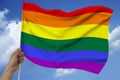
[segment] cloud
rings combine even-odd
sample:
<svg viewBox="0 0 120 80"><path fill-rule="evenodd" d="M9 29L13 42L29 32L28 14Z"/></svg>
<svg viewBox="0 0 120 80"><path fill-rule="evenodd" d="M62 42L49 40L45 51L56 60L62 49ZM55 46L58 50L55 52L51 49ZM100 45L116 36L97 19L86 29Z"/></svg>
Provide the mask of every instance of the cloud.
<svg viewBox="0 0 120 80"><path fill-rule="evenodd" d="M0 67L6 65L12 52L17 48L19 47L20 37L20 30L21 22L18 20L7 20L6 15L8 14L9 10L7 9L2 10L4 11L0 11L0 25L1 23L0 28L0 52L1 50L0 55Z"/></svg>
<svg viewBox="0 0 120 80"><path fill-rule="evenodd" d="M72 74L77 71L74 69L57 69L55 73L55 77L60 77L70 74Z"/></svg>
<svg viewBox="0 0 120 80"><path fill-rule="evenodd" d="M8 32L8 28L6 28L8 23L10 22L8 21L7 20L5 15L10 11L7 9L2 10L4 11L0 11L0 35L7 34Z"/></svg>
<svg viewBox="0 0 120 80"><path fill-rule="evenodd" d="M110 37L109 44L110 42L110 54L113 54L119 51L120 51L120 26L117 27L113 30L112 31L109 35Z"/></svg>

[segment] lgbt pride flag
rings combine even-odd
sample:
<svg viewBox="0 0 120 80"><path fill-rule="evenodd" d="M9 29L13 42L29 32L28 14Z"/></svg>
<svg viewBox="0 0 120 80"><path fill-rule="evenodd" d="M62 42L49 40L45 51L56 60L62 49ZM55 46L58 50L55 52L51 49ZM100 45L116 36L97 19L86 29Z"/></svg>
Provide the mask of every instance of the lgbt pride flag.
<svg viewBox="0 0 120 80"><path fill-rule="evenodd" d="M105 64L108 58L108 28L109 20L112 14L112 9L102 6L91 6L73 11L71 12L64 12L58 9L54 10L47 10L40 7L34 4L28 2L24 2L23 5L22 18L22 22L21 43L21 47L27 59L36 64L52 68L72 68L84 70L95 73L99 73L101 71Z"/></svg>

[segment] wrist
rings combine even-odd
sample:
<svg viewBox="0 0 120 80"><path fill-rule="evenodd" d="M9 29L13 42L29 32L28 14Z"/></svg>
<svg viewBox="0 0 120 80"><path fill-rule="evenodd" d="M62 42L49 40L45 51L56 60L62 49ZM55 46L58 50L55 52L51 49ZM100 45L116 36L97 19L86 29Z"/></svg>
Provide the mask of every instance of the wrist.
<svg viewBox="0 0 120 80"><path fill-rule="evenodd" d="M7 65L6 69L8 72L13 74L15 71L12 66Z"/></svg>

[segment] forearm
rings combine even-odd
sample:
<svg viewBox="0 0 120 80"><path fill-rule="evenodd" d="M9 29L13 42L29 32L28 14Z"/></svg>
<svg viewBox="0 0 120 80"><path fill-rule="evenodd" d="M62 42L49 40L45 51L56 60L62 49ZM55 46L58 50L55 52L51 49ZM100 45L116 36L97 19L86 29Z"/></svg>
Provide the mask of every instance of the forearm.
<svg viewBox="0 0 120 80"><path fill-rule="evenodd" d="M2 76L1 75L1 80L12 80L12 78L14 71L8 66L7 66Z"/></svg>
<svg viewBox="0 0 120 80"><path fill-rule="evenodd" d="M14 52L13 53L10 58L9 62L2 76L1 75L1 80L12 80L12 77L14 73L18 68L19 70L19 64L23 63L24 59L24 56L23 51L22 53L20 49L18 49Z"/></svg>

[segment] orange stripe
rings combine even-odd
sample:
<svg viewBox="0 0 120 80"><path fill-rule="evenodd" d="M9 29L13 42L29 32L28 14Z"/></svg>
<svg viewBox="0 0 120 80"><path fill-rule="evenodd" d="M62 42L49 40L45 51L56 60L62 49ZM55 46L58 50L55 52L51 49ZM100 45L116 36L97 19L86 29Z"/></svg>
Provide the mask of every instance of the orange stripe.
<svg viewBox="0 0 120 80"><path fill-rule="evenodd" d="M44 25L52 27L57 27L55 28L60 27L58 28L62 27L60 28L65 27L69 27L78 25L93 24L108 25L109 19L111 15L110 13L101 12L99 13L89 13L77 16L65 18L61 17L57 17L41 13L34 12L30 11L24 11L23 9L23 15L22 19L23 21L27 21L35 23Z"/></svg>

